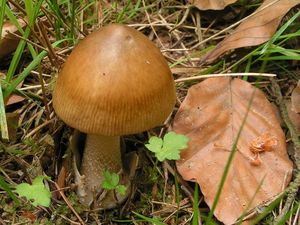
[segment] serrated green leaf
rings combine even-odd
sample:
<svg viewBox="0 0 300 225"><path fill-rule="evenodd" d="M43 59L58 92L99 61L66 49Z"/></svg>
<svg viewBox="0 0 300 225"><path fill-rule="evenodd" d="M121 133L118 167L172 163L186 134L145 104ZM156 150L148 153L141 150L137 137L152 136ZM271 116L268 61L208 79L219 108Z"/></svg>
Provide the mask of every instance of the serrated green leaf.
<svg viewBox="0 0 300 225"><path fill-rule="evenodd" d="M111 190L116 189L117 185L118 187L119 181L119 175L115 173L110 173L109 171L105 170L104 169L103 175L104 179L101 185L102 187L103 188L107 190Z"/></svg>
<svg viewBox="0 0 300 225"><path fill-rule="evenodd" d="M127 190L126 186L122 185L117 185L116 190L115 188L116 192L117 192L122 195L125 195L126 194L126 190Z"/></svg>
<svg viewBox="0 0 300 225"><path fill-rule="evenodd" d="M160 152L163 144L163 140L162 139L155 136L151 137L149 140L149 144L145 144L146 147L151 151L155 153L159 152L159 150Z"/></svg>
<svg viewBox="0 0 300 225"><path fill-rule="evenodd" d="M174 132L170 132L165 135L163 141L161 138L155 137L151 137L148 144L145 145L149 150L155 153L155 155L159 161L163 161L167 159L170 160L179 160L180 158L180 151L186 148L187 148L187 144L189 139L184 135L177 134Z"/></svg>
<svg viewBox="0 0 300 225"><path fill-rule="evenodd" d="M174 132L169 132L164 136L163 143L163 148L172 149L182 149L187 148L187 144L189 140L187 136L179 134L177 134Z"/></svg>
<svg viewBox="0 0 300 225"><path fill-rule="evenodd" d="M49 177L43 176L38 176L33 180L32 185L31 185L27 183L22 183L16 186L16 192L19 196L24 197L29 200L31 201L32 205L36 206L40 205L41 206L49 207L50 206L51 198L51 193L45 186L43 182L44 179L50 179Z"/></svg>
<svg viewBox="0 0 300 225"><path fill-rule="evenodd" d="M113 186L117 186L119 183L119 175L115 173L110 174L112 175L111 178L111 182Z"/></svg>

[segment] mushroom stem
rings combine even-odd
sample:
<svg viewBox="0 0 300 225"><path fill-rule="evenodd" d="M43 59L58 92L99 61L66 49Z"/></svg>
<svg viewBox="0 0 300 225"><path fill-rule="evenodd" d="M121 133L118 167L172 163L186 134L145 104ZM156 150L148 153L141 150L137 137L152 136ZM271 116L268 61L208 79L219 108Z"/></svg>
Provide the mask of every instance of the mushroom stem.
<svg viewBox="0 0 300 225"><path fill-rule="evenodd" d="M101 184L103 180L103 176L102 175L104 170L107 170L111 172L118 173L122 168L122 164L120 148L120 136L106 136L91 134L87 134L86 140L82 162L80 172L84 177L84 188L87 195L83 197L82 202L87 205L90 205L93 200L94 196L101 191Z"/></svg>

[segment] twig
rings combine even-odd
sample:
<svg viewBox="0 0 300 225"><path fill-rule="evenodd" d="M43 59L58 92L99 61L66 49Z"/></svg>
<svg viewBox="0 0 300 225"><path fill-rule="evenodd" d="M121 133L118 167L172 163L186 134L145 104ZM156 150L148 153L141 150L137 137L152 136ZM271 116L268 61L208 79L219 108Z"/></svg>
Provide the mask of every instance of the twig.
<svg viewBox="0 0 300 225"><path fill-rule="evenodd" d="M256 76L271 77L275 77L276 75L277 74L261 73L227 73L223 74L214 74L200 75L191 77L176 79L175 81L176 83L181 82L183 82L193 80L203 79L207 78L220 77L237 76Z"/></svg>
<svg viewBox="0 0 300 225"><path fill-rule="evenodd" d="M300 204L299 204L296 212L294 220L293 225L297 225L297 219L300 224L300 212L299 214L300 210Z"/></svg>
<svg viewBox="0 0 300 225"><path fill-rule="evenodd" d="M17 33L8 32L9 34L15 37L25 41L26 42L42 50L48 51L48 49L36 43L35 43L32 41L23 37L23 36L16 34Z"/></svg>
<svg viewBox="0 0 300 225"><path fill-rule="evenodd" d="M50 119L52 120L48 120L42 124L35 128L29 133L24 137L25 139L35 134L36 133L42 128L52 123L53 121L54 123L54 119Z"/></svg>
<svg viewBox="0 0 300 225"><path fill-rule="evenodd" d="M146 7L145 1L144 0L142 1L145 13L148 21L154 34L158 40L162 48L164 48L164 46L156 32L156 31L152 25L152 23Z"/></svg>
<svg viewBox="0 0 300 225"><path fill-rule="evenodd" d="M170 30L168 31L171 32L173 31L182 25L186 20L190 12L191 7L189 5L186 9L186 10L182 18L179 23L174 25L174 27Z"/></svg>
<svg viewBox="0 0 300 225"><path fill-rule="evenodd" d="M300 170L299 172L300 166L300 144L299 135L294 125L291 121L288 115L287 108L284 102L280 88L276 81L273 79L271 79L272 83L277 99L277 103L279 106L279 110L280 108L281 115L290 133L292 142L294 143L294 157L296 168L295 174L294 177L294 181L290 183L286 191L287 194L287 198L284 206L281 212L278 216L275 221L276 222L280 221L288 212L295 198L300 186Z"/></svg>
<svg viewBox="0 0 300 225"><path fill-rule="evenodd" d="M0 224L2 225L6 225L5 221L0 217Z"/></svg>
<svg viewBox="0 0 300 225"><path fill-rule="evenodd" d="M59 216L70 223L70 224L79 225L81 224L78 222L73 221L65 216L63 215L58 214L58 216Z"/></svg>
<svg viewBox="0 0 300 225"><path fill-rule="evenodd" d="M72 206L69 201L65 195L61 190L59 186L58 186L56 182L53 182L56 188L66 203L71 210L77 218L80 221L81 225L86 225L82 219L76 211Z"/></svg>
<svg viewBox="0 0 300 225"><path fill-rule="evenodd" d="M44 104L46 117L49 122L50 119L50 109L49 109L47 100L45 87L44 80L42 76L42 69L40 65L39 65L38 69L39 71L38 78L41 86L42 94L42 100Z"/></svg>

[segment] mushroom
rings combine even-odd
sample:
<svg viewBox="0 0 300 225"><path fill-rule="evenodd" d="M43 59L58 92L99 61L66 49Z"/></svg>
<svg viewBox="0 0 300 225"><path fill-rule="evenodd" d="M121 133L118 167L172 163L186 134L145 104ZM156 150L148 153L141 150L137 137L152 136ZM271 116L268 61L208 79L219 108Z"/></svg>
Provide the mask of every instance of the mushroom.
<svg viewBox="0 0 300 225"><path fill-rule="evenodd" d="M79 170L84 179L84 194L78 197L83 204L90 205L93 201L95 196L101 192L102 173L105 169L117 173L123 171L120 148L120 136L141 132L162 124L171 112L175 103L175 89L173 77L166 61L157 47L145 36L134 29L124 25L113 24L102 28L90 34L77 45L66 61L57 79L53 96L53 105L57 115L68 125L86 134L82 162ZM109 208L115 206L112 199L101 204L100 207ZM128 186L130 182L128 176L124 182Z"/></svg>

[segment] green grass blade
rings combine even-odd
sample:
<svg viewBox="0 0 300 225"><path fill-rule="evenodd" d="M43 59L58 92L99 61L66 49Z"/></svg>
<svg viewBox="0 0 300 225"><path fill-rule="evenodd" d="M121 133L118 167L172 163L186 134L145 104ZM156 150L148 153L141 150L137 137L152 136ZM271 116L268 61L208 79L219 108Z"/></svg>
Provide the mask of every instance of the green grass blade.
<svg viewBox="0 0 300 225"><path fill-rule="evenodd" d="M61 29L62 27L66 29L65 25L63 21L66 21L66 19L64 15L63 15L57 2L57 0L51 0L53 1L47 0L46 0L47 4L48 4L49 8L53 14L54 16L55 14L56 19L54 23L54 26L56 38L58 40L62 39Z"/></svg>
<svg viewBox="0 0 300 225"><path fill-rule="evenodd" d="M17 68L17 66L20 60L24 50L26 43L24 40L20 40L20 41L13 57L9 67L8 71L6 75L6 82L12 81L11 80ZM28 26L25 30L23 37L25 39L27 39L29 36L30 32L30 28Z"/></svg>
<svg viewBox="0 0 300 225"><path fill-rule="evenodd" d="M0 118L1 136L2 138L8 140L9 138L7 125L7 121L6 117L4 101L3 97L2 88L2 83L1 81L0 90ZM0 40L1 42L3 23L4 25L4 18L6 1L5 0L1 0L0 6ZM0 184L1 186L1 182Z"/></svg>
<svg viewBox="0 0 300 225"><path fill-rule="evenodd" d="M0 40L1 42L2 33L2 29L4 21L4 17L5 11L6 0L1 0L0 5Z"/></svg>
<svg viewBox="0 0 300 225"><path fill-rule="evenodd" d="M9 20L13 25L17 27L18 31L23 35L24 35L24 31L18 22L17 19L9 7L6 5L5 9L5 13Z"/></svg>
<svg viewBox="0 0 300 225"><path fill-rule="evenodd" d="M285 225L287 221L298 209L300 205L300 203L297 203L296 206L292 207L288 212L289 213L287 213L275 224L278 225ZM298 220L300 219L299 217Z"/></svg>
<svg viewBox="0 0 300 225"><path fill-rule="evenodd" d="M9 136L8 131L7 122L5 110L5 106L4 101L2 89L2 83L1 81L0 94L0 119L1 135L2 139L9 140Z"/></svg>
<svg viewBox="0 0 300 225"><path fill-rule="evenodd" d="M70 10L70 36L72 39L74 45L76 41L75 40L75 22L76 24L75 15L75 11L74 0L71 1Z"/></svg>
<svg viewBox="0 0 300 225"><path fill-rule="evenodd" d="M28 21L29 19L29 24L32 25L35 19L34 8L32 0L26 0L24 1L25 5L25 10L27 15Z"/></svg>
<svg viewBox="0 0 300 225"><path fill-rule="evenodd" d="M20 203L18 199L14 193L12 191L9 185L9 184L6 183L3 176L0 176L0 188L4 190L14 202L17 205L21 204Z"/></svg>
<svg viewBox="0 0 300 225"><path fill-rule="evenodd" d="M270 46L271 45L277 40L290 25L300 16L300 11L299 11L283 25L272 37L265 45L261 51L261 52L259 53L264 54Z"/></svg>
<svg viewBox="0 0 300 225"><path fill-rule="evenodd" d="M30 73L35 67L39 65L42 59L47 56L48 52L46 51L42 51L23 71L19 75L16 79L11 82L5 90L3 94L4 98L8 97L16 88ZM51 46L55 47L57 46L61 43L69 39L64 39L56 42Z"/></svg>
<svg viewBox="0 0 300 225"><path fill-rule="evenodd" d="M176 172L174 178L175 182L175 186L176 200L177 208L178 210L180 208L180 204L181 198L179 184L177 175ZM178 223L179 214L177 209L177 211L176 214L175 223Z"/></svg>
<svg viewBox="0 0 300 225"><path fill-rule="evenodd" d="M249 204L248 202L247 206L243 212L239 220L241 221L236 225L241 225L243 222L243 220L251 206L254 200L254 198L255 198L263 183L265 179L265 175L262 180L260 182L254 194L251 198Z"/></svg>
<svg viewBox="0 0 300 225"><path fill-rule="evenodd" d="M24 31L22 27L20 25L17 19L11 10L8 6L6 6L5 13L9 20L13 25L17 27L18 31L24 36ZM37 55L37 54L35 50L32 45L28 43L28 47L30 52L33 58L34 57Z"/></svg>
<svg viewBox="0 0 300 225"><path fill-rule="evenodd" d="M192 225L199 225L199 223L198 223L200 215L199 214L198 204L199 200L199 188L197 183L195 183L194 195L193 210L193 214Z"/></svg>
<svg viewBox="0 0 300 225"><path fill-rule="evenodd" d="M152 218L147 217L133 211L133 215L134 214L138 217L146 221L147 222L148 222L155 225L167 225L167 224L160 221L158 219Z"/></svg>
<svg viewBox="0 0 300 225"><path fill-rule="evenodd" d="M260 213L253 221L251 221L250 225L252 225L257 224L269 214L271 213L273 209L279 205L282 198L283 198L284 194L283 194L280 196L275 200Z"/></svg>
<svg viewBox="0 0 300 225"><path fill-rule="evenodd" d="M25 7L29 21L29 27L26 28L24 34L23 33L23 38L26 39L28 38L31 30L30 27L32 27L34 23L35 19L39 12L40 8L41 5L44 0L42 0L38 1L35 5L35 7L33 7L33 2L30 0L26 0L25 3ZM22 55L26 44L26 41L24 40L20 40L20 41L13 57L7 73L6 76L6 82L10 82L12 78L15 73L16 69L18 65Z"/></svg>

